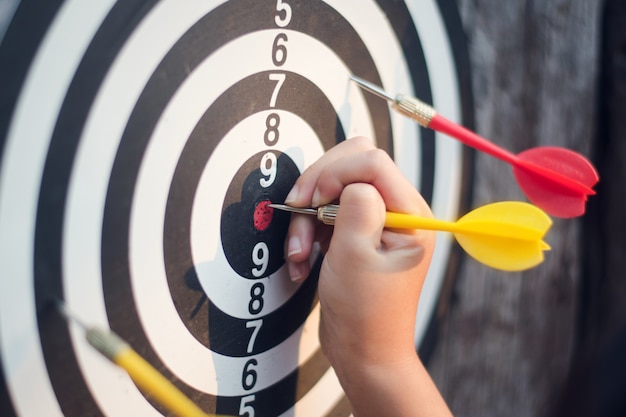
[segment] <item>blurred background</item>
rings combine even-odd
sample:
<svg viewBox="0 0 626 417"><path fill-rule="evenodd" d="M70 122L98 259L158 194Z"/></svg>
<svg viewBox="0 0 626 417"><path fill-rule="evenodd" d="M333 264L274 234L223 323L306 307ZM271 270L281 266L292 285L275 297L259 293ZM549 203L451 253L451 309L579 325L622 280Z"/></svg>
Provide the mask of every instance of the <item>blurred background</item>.
<svg viewBox="0 0 626 417"><path fill-rule="evenodd" d="M599 363L618 373L625 367L618 358L607 358L605 352L624 326L626 314L625 250L626 246L624 217L626 145L626 3L622 0L553 0L539 1L457 0L469 44L477 131L515 153L534 146L551 145L564 146L588 156L597 167L601 178L584 217L573 220L556 220L547 242L553 247L542 266L523 273L503 275L475 263L465 262L454 286L443 295L437 343L429 362L429 369L456 416L551 416L565 402L580 415L591 415L585 389L572 381L581 373L582 384L597 387L593 402L614 388L622 398L624 383L602 373ZM523 198L510 175L500 175L503 165L491 158L476 154L473 207L492 201ZM572 392L581 394L571 399Z"/></svg>

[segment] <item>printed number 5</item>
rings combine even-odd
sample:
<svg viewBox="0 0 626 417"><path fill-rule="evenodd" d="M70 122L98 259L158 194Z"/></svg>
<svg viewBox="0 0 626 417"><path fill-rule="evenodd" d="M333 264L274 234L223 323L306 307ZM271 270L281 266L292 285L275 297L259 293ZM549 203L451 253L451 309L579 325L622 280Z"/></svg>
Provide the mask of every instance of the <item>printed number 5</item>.
<svg viewBox="0 0 626 417"><path fill-rule="evenodd" d="M251 406L252 403L255 399L255 395L247 395L249 396L242 397L241 400L239 414L241 416L246 415L249 417L254 417L255 413L255 411L252 405Z"/></svg>
<svg viewBox="0 0 626 417"><path fill-rule="evenodd" d="M283 2L283 0L277 0L276 10L279 12L284 12L284 17L278 14L275 17L275 22L278 27L286 27L290 22L292 14L292 10L289 4Z"/></svg>

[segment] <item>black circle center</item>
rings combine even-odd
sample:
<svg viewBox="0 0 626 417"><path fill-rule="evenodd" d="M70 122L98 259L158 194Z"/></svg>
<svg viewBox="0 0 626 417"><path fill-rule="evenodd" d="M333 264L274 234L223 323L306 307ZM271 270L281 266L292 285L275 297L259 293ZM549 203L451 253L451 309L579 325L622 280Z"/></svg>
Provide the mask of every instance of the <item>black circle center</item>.
<svg viewBox="0 0 626 417"><path fill-rule="evenodd" d="M241 276L250 279L257 279L269 276L275 272L284 264L283 243L286 237L289 221L288 213L275 211L270 222L262 222L264 227L259 227L259 207L269 202L282 203L300 174L299 170L289 156L274 150L268 150L254 155L245 162L232 179L226 194L222 211L220 231L223 251L232 269Z"/></svg>

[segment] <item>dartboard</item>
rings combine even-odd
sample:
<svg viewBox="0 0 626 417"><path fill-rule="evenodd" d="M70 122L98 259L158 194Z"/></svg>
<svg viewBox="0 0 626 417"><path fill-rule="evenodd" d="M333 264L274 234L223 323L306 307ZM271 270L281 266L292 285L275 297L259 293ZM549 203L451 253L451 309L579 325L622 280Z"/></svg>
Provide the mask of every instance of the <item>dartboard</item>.
<svg viewBox="0 0 626 417"><path fill-rule="evenodd" d="M25 1L4 8L0 30L0 292L1 412L2 416L160 416L168 412L138 389L127 375L84 342L84 330L49 309L51 299L63 300L84 323L113 330L205 411L250 417L350 415L350 407L333 371L322 354L317 336L319 308L316 292L317 268L323 255L317 251L312 255L313 272L302 284L289 281L282 251L290 215L272 211L266 204L283 201L299 174L336 143L361 134L389 153L430 204L437 218L454 219L467 188L467 154L460 145L392 112L385 101L360 90L348 79L351 73L397 93L412 94L433 105L450 119L470 125L466 54L458 12L450 1L336 0L153 0ZM415 335L416 348L422 345L450 264L451 240L441 235L423 292Z"/></svg>

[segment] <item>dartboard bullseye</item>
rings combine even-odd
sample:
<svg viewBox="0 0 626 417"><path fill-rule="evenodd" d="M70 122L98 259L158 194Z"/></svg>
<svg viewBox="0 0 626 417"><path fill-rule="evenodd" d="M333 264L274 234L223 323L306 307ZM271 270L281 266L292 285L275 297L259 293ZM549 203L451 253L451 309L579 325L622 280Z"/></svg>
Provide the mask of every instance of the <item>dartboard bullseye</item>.
<svg viewBox="0 0 626 417"><path fill-rule="evenodd" d="M273 201L283 201L300 173L293 161L285 154L278 156L271 151L255 155L245 163L237 174L227 193L221 216L221 233L222 247L231 268L241 276L251 279L261 278L273 274L284 264L283 245L287 232L289 218L281 213L276 213L276 221L272 222L273 210L266 206Z"/></svg>
<svg viewBox="0 0 626 417"><path fill-rule="evenodd" d="M254 228L258 231L264 231L268 228L272 221L273 217L273 208L268 206L271 204L271 200L263 200L258 203L255 207L253 216Z"/></svg>
<svg viewBox="0 0 626 417"><path fill-rule="evenodd" d="M462 180L465 159L459 145L391 112L385 103L351 85L350 73L394 91L408 92L434 105L454 121L469 115L466 59L458 14L452 3L435 1L251 0L211 1L151 0L38 2L22 0L0 30L0 92L0 264L4 270L0 279L0 414L4 416L166 416L166 410L142 393L124 372L105 361L84 340L82 330L46 308L51 298L63 299L84 322L114 330L197 404L209 412L252 417L350 415L350 407L316 339L319 314L316 289L321 253L312 255L313 272L302 284L289 281L282 252L290 215L270 209L267 204L283 202L298 176L327 150L347 138L361 134L389 153L440 218L455 218L465 184ZM417 348L422 345L450 260L450 241L441 236L424 289L415 335Z"/></svg>

